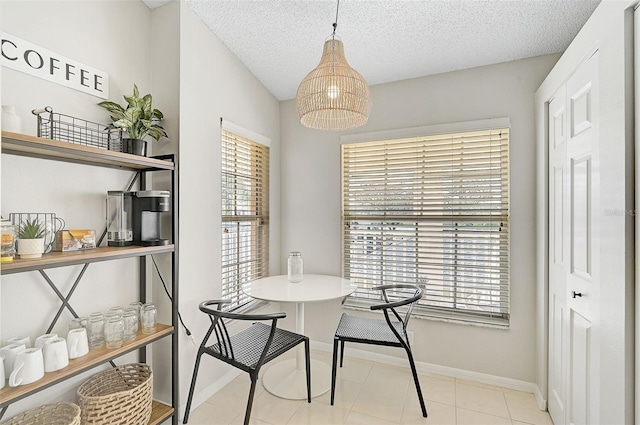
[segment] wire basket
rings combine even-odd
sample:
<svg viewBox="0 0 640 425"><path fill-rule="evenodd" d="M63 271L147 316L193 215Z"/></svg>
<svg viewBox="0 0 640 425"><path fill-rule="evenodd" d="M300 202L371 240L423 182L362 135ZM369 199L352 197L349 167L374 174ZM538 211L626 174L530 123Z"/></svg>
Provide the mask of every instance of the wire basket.
<svg viewBox="0 0 640 425"><path fill-rule="evenodd" d="M50 252L53 247L57 231L65 229L65 221L54 213L9 213L9 219L16 228L16 233L19 235L23 227L27 221L31 222L35 222L39 224L43 233L45 252L46 253Z"/></svg>
<svg viewBox="0 0 640 425"><path fill-rule="evenodd" d="M151 366L141 363L133 363L116 367L96 374L80 385L77 391L78 403L81 409L81 425L146 425L151 417L152 409L152 383L153 379Z"/></svg>
<svg viewBox="0 0 640 425"><path fill-rule="evenodd" d="M116 128L112 128L106 125L93 122L68 115L54 112L50 105L42 109L35 109L31 112L37 116L37 133L38 137L46 138L69 142L75 144L122 152L122 131Z"/></svg>
<svg viewBox="0 0 640 425"><path fill-rule="evenodd" d="M62 402L60 403L46 404L23 412L13 417L2 423L2 425L80 425L80 419L81 411L80 407L73 403Z"/></svg>

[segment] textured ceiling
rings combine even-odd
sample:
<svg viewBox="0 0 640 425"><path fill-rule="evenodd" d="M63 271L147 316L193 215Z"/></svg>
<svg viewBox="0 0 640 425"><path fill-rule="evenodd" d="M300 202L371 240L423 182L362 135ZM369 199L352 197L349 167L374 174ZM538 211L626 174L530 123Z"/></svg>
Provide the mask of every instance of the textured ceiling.
<svg viewBox="0 0 640 425"><path fill-rule="evenodd" d="M336 34L344 42L346 59L371 85L560 52L564 51L601 0L422 0L341 0ZM319 63L324 41L331 33L336 11L336 1L314 0L183 0L265 86L280 100L294 98L300 81Z"/></svg>

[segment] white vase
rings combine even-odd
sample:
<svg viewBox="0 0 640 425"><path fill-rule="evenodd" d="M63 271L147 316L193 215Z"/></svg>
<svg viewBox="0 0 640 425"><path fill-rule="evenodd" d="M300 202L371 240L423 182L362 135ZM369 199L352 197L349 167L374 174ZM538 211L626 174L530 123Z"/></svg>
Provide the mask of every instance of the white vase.
<svg viewBox="0 0 640 425"><path fill-rule="evenodd" d="M30 259L37 258L41 257L44 252L44 238L40 238L36 239L17 239L17 251L20 258L26 259Z"/></svg>
<svg viewBox="0 0 640 425"><path fill-rule="evenodd" d="M1 130L5 131L17 133L21 133L21 120L20 116L16 114L14 106L6 105L2 105L1 126Z"/></svg>

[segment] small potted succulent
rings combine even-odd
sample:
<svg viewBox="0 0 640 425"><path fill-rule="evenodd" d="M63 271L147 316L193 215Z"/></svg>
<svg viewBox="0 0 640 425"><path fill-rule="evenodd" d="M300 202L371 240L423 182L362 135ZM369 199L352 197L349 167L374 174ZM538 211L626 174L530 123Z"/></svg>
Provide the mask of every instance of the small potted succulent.
<svg viewBox="0 0 640 425"><path fill-rule="evenodd" d="M26 219L19 226L17 242L17 252L20 258L27 259L40 258L45 249L44 242L44 237L45 231L38 219Z"/></svg>
<svg viewBox="0 0 640 425"><path fill-rule="evenodd" d="M123 96L127 104L126 108L114 102L108 101L104 101L97 104L109 111L112 122L109 126L110 129L117 128L122 129L127 133L128 137L123 139L123 152L146 156L146 137L150 136L158 141L162 136L167 137L167 134L163 127L158 124L164 117L161 111L152 107L152 94L147 94L140 98L138 87L134 83L133 96Z"/></svg>

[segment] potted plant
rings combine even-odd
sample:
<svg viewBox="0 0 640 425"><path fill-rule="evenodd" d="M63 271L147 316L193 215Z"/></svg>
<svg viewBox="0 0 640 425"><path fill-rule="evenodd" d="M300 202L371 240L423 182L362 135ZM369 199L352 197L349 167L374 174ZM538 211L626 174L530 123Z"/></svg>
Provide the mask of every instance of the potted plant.
<svg viewBox="0 0 640 425"><path fill-rule="evenodd" d="M162 136L167 137L166 131L158 124L163 118L162 112L152 107L152 94L146 94L141 98L137 87L134 83L133 96L123 96L127 103L126 109L114 102L108 101L100 102L98 105L105 108L110 112L112 122L108 128L119 128L127 132L128 138L123 138L123 152L146 156L146 142L145 137L150 136L158 141Z"/></svg>
<svg viewBox="0 0 640 425"><path fill-rule="evenodd" d="M26 219L21 224L18 231L17 248L18 255L22 258L28 259L41 257L41 256L44 251L44 229L40 222L36 219Z"/></svg>

